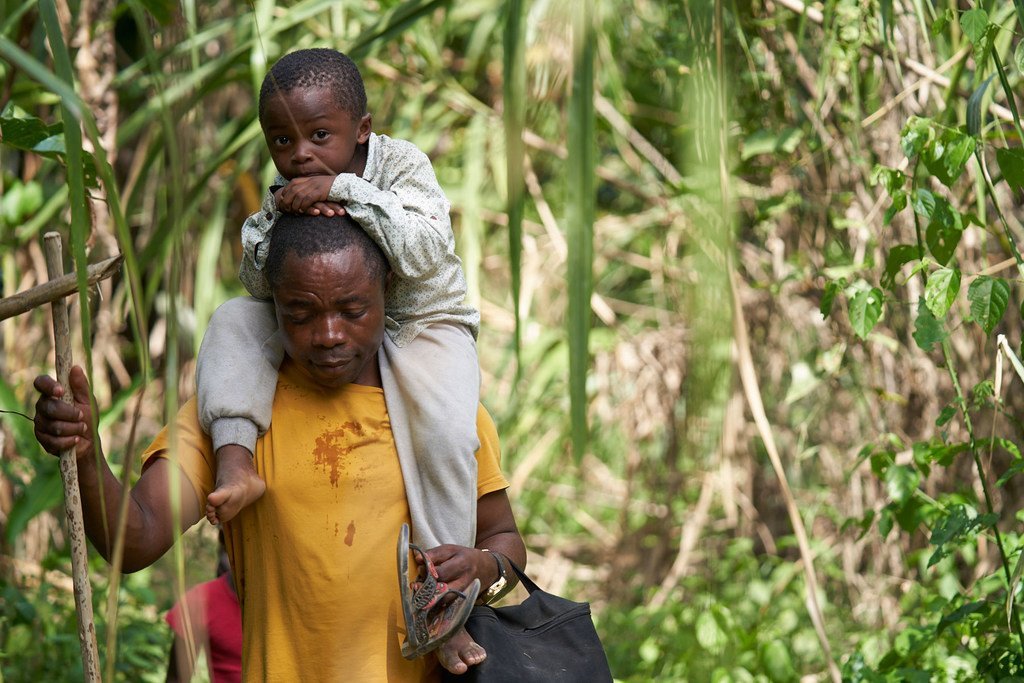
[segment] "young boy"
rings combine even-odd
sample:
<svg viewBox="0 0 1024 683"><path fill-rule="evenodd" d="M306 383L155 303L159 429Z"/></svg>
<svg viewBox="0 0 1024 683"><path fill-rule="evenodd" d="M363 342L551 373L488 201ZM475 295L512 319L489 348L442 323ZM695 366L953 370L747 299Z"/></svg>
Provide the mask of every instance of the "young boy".
<svg viewBox="0 0 1024 683"><path fill-rule="evenodd" d="M424 549L447 543L473 546L476 533L476 414L479 397L479 368L475 345L479 313L465 304L466 283L454 245L448 204L427 157L412 144L372 133L364 86L356 65L347 57L331 49L307 49L285 55L271 68L260 89L259 118L274 163L281 177L267 195L261 211L248 218L242 228L243 254L240 277L252 297L229 300L214 313L199 353L197 372L200 417L217 450L217 488L208 496L207 515L211 522L225 522L263 495L265 487L250 461L257 437L267 429L283 351L263 267L270 235L279 211L331 216L345 211L363 227L385 253L395 276L386 296L387 332L379 357L386 403L406 489L415 540ZM471 665L483 660L483 650L470 641L459 646L462 661ZM343 361L344 348L325 349L324 366Z"/></svg>

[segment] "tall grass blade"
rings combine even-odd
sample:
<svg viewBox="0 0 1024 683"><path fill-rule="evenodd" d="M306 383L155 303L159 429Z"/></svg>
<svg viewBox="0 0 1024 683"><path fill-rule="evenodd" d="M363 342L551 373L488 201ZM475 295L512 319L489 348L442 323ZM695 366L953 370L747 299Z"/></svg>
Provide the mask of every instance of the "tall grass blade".
<svg viewBox="0 0 1024 683"><path fill-rule="evenodd" d="M525 198L523 129L525 125L526 100L525 43L523 32L523 0L509 0L505 7L503 67L503 112L505 135L507 178L507 200L509 255L514 321L514 346L517 376L521 369L522 324L520 308L522 245L522 226Z"/></svg>
<svg viewBox="0 0 1024 683"><path fill-rule="evenodd" d="M595 40L593 21L594 0L581 0L574 4L572 12L573 66L571 89L568 107L568 216L567 220L568 268L567 276L568 304L567 320L569 355L569 386L572 442L575 459L581 460L587 447L588 431L586 382L589 366L590 301L592 292L593 232L595 209L595 138L594 71Z"/></svg>
<svg viewBox="0 0 1024 683"><path fill-rule="evenodd" d="M1010 111L1019 139L1024 144L1024 129L1022 129L1020 119L1013 89L1010 84L1008 79L1000 57L994 46L991 51L993 60L996 66L998 76L1006 98L1008 107Z"/></svg>
<svg viewBox="0 0 1024 683"><path fill-rule="evenodd" d="M422 17L430 14L436 10L449 4L451 0L408 0L385 14L372 26L363 32L357 40L345 50L354 60L365 55L376 43L384 41L401 33Z"/></svg>

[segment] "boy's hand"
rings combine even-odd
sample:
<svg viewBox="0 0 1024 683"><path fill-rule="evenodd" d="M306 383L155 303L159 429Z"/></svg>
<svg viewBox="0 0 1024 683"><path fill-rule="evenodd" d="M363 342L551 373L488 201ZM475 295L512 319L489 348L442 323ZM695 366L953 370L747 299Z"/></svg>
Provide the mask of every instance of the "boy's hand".
<svg viewBox="0 0 1024 683"><path fill-rule="evenodd" d="M56 379L44 375L37 377L34 383L35 389L40 392L40 397L36 404L35 422L35 436L44 449L54 455L59 455L64 449L75 448L77 458L80 459L91 454L94 447L91 426L90 386L81 367L75 366L70 370L69 383L74 401L70 405L61 400L64 390Z"/></svg>
<svg viewBox="0 0 1024 683"><path fill-rule="evenodd" d="M327 200L334 180L333 176L321 175L295 178L275 193L275 200L279 210L291 213L332 216L344 214L344 209L340 204Z"/></svg>

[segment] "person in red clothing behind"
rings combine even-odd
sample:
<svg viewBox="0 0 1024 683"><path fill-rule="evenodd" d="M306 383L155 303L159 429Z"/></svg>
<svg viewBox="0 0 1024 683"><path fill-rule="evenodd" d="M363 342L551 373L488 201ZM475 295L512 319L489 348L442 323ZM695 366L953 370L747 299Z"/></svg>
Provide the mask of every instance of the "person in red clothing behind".
<svg viewBox="0 0 1024 683"><path fill-rule="evenodd" d="M196 655L205 650L212 683L241 683L242 626L240 606L226 554L223 548L223 533L220 537L221 550L219 556L216 579L192 587L183 598L170 609L165 618L174 633L167 674L167 683L186 683L192 679ZM191 627L193 648L190 655L184 612L187 607Z"/></svg>

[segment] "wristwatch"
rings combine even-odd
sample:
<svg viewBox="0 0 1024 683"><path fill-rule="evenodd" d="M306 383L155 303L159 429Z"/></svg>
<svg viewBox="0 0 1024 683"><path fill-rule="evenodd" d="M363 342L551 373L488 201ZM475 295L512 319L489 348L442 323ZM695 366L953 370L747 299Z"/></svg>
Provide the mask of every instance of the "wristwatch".
<svg viewBox="0 0 1024 683"><path fill-rule="evenodd" d="M490 553L494 558L498 567L499 577L487 590L482 597L485 604L493 602L503 594L508 583L504 564L501 560L501 555L486 548L481 551Z"/></svg>

